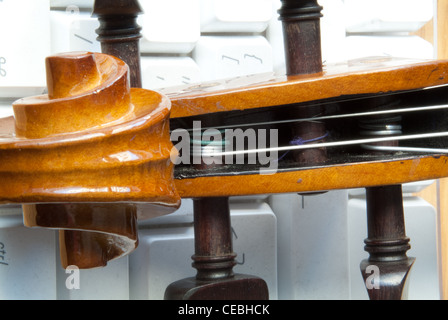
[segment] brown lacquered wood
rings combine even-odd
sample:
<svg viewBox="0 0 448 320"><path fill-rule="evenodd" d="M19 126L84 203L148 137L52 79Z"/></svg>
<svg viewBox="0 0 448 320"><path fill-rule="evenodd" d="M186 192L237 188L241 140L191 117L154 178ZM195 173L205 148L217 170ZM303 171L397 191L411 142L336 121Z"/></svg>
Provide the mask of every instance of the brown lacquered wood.
<svg viewBox="0 0 448 320"><path fill-rule="evenodd" d="M321 11L324 7L319 6L316 0L294 1L296 0L282 0L282 6L279 12L282 23L283 31L286 71L286 76L317 74L323 72L322 58L320 25ZM292 128L292 136L304 139L314 139L326 135L326 129L324 124L319 122L304 122ZM300 164L307 163L321 163L325 161L326 157L326 148L295 151L293 152L295 161ZM319 115L322 111L319 106L296 110L293 116L297 118L311 118Z"/></svg>
<svg viewBox="0 0 448 320"><path fill-rule="evenodd" d="M175 189L171 156L174 150L169 137L169 124L170 102L165 96L152 91L130 87L128 67L123 61L108 55L84 52L58 55L47 58L48 95L20 99L13 104L15 117L1 119L0 154L0 177L5 182L0 189L0 203L23 203L24 224L29 227L40 227L60 229L60 245L62 266L75 265L80 268L92 268L106 265L108 261L122 256L132 251L138 245L137 219L146 219L175 211L180 204L180 198Z"/></svg>
<svg viewBox="0 0 448 320"><path fill-rule="evenodd" d="M250 76L244 79L236 79L220 82L210 86L184 88L176 93L165 91L172 101L173 107L173 117L202 114L225 111L268 107L350 95L406 91L447 84L448 60L414 61L382 57L365 59L329 66L323 74L277 78L259 75ZM254 194L315 191L395 184L444 177L448 174L445 155L441 157L422 156L411 159L366 163L355 163L287 172L281 172L271 175L248 174L237 176L233 175L212 177L204 177L176 180L176 186L182 197L213 196L227 196L243 194Z"/></svg>
<svg viewBox="0 0 448 320"><path fill-rule="evenodd" d="M279 12L281 22L282 21L285 52L286 74L289 75L312 74L322 72L322 60L321 41L320 26L321 10L324 8L318 4L316 0L304 0L300 1L294 0L282 0L282 6Z"/></svg>
<svg viewBox="0 0 448 320"><path fill-rule="evenodd" d="M368 237L365 241L365 249L369 254L369 258L361 262L361 272L365 282L369 296L371 300L399 300L407 298L407 291L408 287L407 283L412 266L415 260L414 258L410 258L405 254L410 248L409 240L406 236L404 215L402 193L402 185L391 185L389 186L372 187L367 188L366 197L367 207ZM375 270L376 274L370 274Z"/></svg>
<svg viewBox="0 0 448 320"><path fill-rule="evenodd" d="M98 35L98 39L101 44L102 53L108 54L116 57L128 64L130 71L130 76L131 86L135 88L141 88L142 84L141 73L141 67L139 43L141 36L140 32L141 28L137 23L137 16L143 12L137 0L123 0L119 1L113 0L95 0L93 8L93 16L97 17L100 23L100 27L96 30Z"/></svg>
<svg viewBox="0 0 448 320"><path fill-rule="evenodd" d="M199 299L216 300L266 300L270 297L266 282L260 278L255 276L242 274L235 274L232 269L236 264L235 259L236 255L233 251L229 200L226 196L220 198L200 198L194 200L195 253L193 257L193 267L197 269L197 276L179 280L170 284L166 289L164 297L168 300L195 300Z"/></svg>
<svg viewBox="0 0 448 320"><path fill-rule="evenodd" d="M87 53L78 57L81 64L93 56L101 69L103 82L93 88L88 87L85 92L65 99L49 99L46 95L21 99L14 103L15 121L12 117L2 120L2 127L7 131L15 127L15 131L3 132L0 138L0 175L4 182L0 191L0 202L26 203L31 202L104 202L115 201L154 202L169 206L176 207L180 200L174 189L173 180L173 165L170 160L173 147L169 135L169 122L170 102L166 97L152 91L130 87L127 78L126 65L111 56ZM50 60L65 59L66 55L48 58ZM65 69L58 67L59 72L64 73ZM74 56L68 55L68 61L72 60Z"/></svg>
<svg viewBox="0 0 448 320"><path fill-rule="evenodd" d="M135 249L138 245L137 216L137 205L129 204L93 203L59 203L57 204L45 204L23 205L24 224L28 227L41 227L59 229L61 265L65 268L70 265L74 265L81 269L93 268L107 265L108 261L124 256Z"/></svg>
<svg viewBox="0 0 448 320"><path fill-rule="evenodd" d="M280 172L270 175L236 175L208 177L201 177L189 179L176 179L176 187L182 198L199 197L210 197L265 194L322 191L352 188L398 184L415 181L435 179L448 176L448 156L443 156L437 157L421 157L406 160L347 164L286 172Z"/></svg>
<svg viewBox="0 0 448 320"><path fill-rule="evenodd" d="M448 83L448 60L422 61L381 57L374 57L325 66L323 72L311 75L285 76L279 76L272 74L261 74L194 85L176 87L160 90L172 100L171 118L175 118L228 111L251 109L285 105L324 99L340 97L346 95L376 94L380 93L419 89Z"/></svg>

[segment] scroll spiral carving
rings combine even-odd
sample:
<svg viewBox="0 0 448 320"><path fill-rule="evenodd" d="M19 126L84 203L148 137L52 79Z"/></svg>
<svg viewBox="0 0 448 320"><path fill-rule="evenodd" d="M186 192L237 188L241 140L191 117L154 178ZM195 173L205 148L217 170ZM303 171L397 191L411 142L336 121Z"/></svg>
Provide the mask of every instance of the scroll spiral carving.
<svg viewBox="0 0 448 320"><path fill-rule="evenodd" d="M3 182L0 188L0 203L23 203L24 221L26 226L59 229L62 266L75 265L82 269L103 266L110 260L128 253L138 245L137 221L169 213L177 209L180 203L180 198L176 191L173 178L173 165L170 158L173 148L169 135L170 100L163 95L149 90L130 88L128 66L122 61L106 54L78 52L48 57L46 61L48 94L20 99L13 104L14 117L0 119L0 178Z"/></svg>

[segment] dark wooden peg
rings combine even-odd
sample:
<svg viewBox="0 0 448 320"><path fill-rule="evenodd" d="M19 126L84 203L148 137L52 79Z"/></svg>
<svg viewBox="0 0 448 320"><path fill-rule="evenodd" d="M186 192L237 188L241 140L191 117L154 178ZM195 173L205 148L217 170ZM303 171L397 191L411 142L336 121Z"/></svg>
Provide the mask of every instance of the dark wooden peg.
<svg viewBox="0 0 448 320"><path fill-rule="evenodd" d="M323 71L322 60L320 23L323 7L318 4L316 0L282 0L282 5L278 12L280 21L282 21L284 41L286 72L288 76L320 73ZM320 122L302 122L292 129L293 138L305 141L310 140L317 142L325 142L326 130L325 125ZM292 152L294 161L301 164L318 163L323 163L327 160L326 148L318 148ZM297 118L310 118L322 113L322 108L317 106L299 110L295 116Z"/></svg>
<svg viewBox="0 0 448 320"><path fill-rule="evenodd" d="M141 67L139 41L141 37L141 28L137 23L137 16L143 12L137 0L123 0L119 1L113 0L95 0L93 11L93 16L97 17L100 23L100 27L96 31L98 35L98 39L101 43L102 53L110 54L119 58L128 64L130 70L131 86L137 88L142 88L141 75Z"/></svg>
<svg viewBox="0 0 448 320"><path fill-rule="evenodd" d="M321 12L323 7L318 4L316 0L282 0L282 5L278 12L283 25L283 29L285 52L285 60L288 75L309 74L322 72L322 55L321 48L320 25Z"/></svg>
<svg viewBox="0 0 448 320"><path fill-rule="evenodd" d="M264 280L254 276L234 273L233 268L236 263L235 259L236 255L233 251L229 204L227 196L220 198L203 198L194 200L195 242L195 252L192 266L198 270L196 276L174 282L167 287L165 294L165 299L170 300L267 300L269 296L267 284Z"/></svg>
<svg viewBox="0 0 448 320"><path fill-rule="evenodd" d="M368 237L365 241L365 249L369 254L369 258L361 262L361 270L368 293L371 300L399 300L407 298L407 281L413 264L416 259L407 257L406 252L410 249L409 238L406 236L401 185L374 187L367 188L366 198L367 206Z"/></svg>

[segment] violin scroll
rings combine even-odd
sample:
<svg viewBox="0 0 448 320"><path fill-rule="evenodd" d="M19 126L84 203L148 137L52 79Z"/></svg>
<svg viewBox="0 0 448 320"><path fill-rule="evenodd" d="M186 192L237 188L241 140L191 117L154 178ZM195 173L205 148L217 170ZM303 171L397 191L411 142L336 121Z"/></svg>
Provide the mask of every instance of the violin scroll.
<svg viewBox="0 0 448 320"><path fill-rule="evenodd" d="M49 56L46 61L47 69L48 94L20 99L13 104L14 118L2 119L2 124L11 131L3 133L0 142L0 177L5 181L0 190L0 202L23 204L24 222L26 226L60 229L61 258L63 266L74 265L83 268L102 266L109 261L132 251L138 245L137 219L146 219L175 211L180 206L180 198L175 188L173 174L174 164L170 161L174 149L170 139L169 130L170 100L163 95L152 91L130 87L128 66L121 60L105 54L81 52Z"/></svg>

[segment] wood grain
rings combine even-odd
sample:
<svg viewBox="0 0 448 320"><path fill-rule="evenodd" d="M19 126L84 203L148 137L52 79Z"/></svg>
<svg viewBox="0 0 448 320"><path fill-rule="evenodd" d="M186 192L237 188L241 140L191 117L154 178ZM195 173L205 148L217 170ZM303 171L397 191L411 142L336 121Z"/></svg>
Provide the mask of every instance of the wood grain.
<svg viewBox="0 0 448 320"><path fill-rule="evenodd" d="M15 118L7 118L5 128L15 129L0 136L0 177L4 182L0 188L0 202L19 203L54 202L104 202L127 201L157 203L176 208L181 200L174 189L173 174L174 164L169 160L174 148L170 140L169 127L170 101L164 96L152 91L129 87L126 65L118 59L101 54L82 53L48 57L51 79L61 79L53 73L65 74L72 70L73 64L85 65L100 70L98 77L102 81L75 81L83 76L84 70L79 75L73 74L67 81L77 85L84 84L86 90L64 98L60 97L53 99L46 95L21 99L13 104ZM50 92L62 92L74 94L69 85L62 90L60 82L50 83Z"/></svg>
<svg viewBox="0 0 448 320"><path fill-rule="evenodd" d="M242 110L286 105L351 95L374 94L419 89L448 83L448 61L426 61L406 60L381 57L360 60L328 66L325 68L324 72L310 75L284 76L276 76L272 74L262 74L188 86L176 87L160 91L171 99L172 103L171 118L194 116L203 114Z"/></svg>
<svg viewBox="0 0 448 320"><path fill-rule="evenodd" d="M331 190L397 184L415 181L435 179L448 176L448 157L442 156L440 157L422 157L414 159L397 161L350 164L286 172L280 172L270 175L255 174L251 175L236 175L209 177L203 177L188 179L176 179L176 187L182 198L196 197L227 196L283 193L323 191Z"/></svg>
<svg viewBox="0 0 448 320"><path fill-rule="evenodd" d="M83 269L104 266L111 260L127 254L136 248L138 241L136 219L145 219L175 211L180 206L180 198L175 189L173 174L174 165L170 160L173 146L170 140L169 129L170 101L164 96L152 91L136 88L130 88L128 67L123 61L108 55L87 52L52 56L47 58L48 94L20 99L13 104L15 116L2 120L2 129L0 139L0 178L3 182L0 188L0 203L23 203L24 226L59 229L62 268L73 265ZM140 210L138 202L148 203L152 210Z"/></svg>

